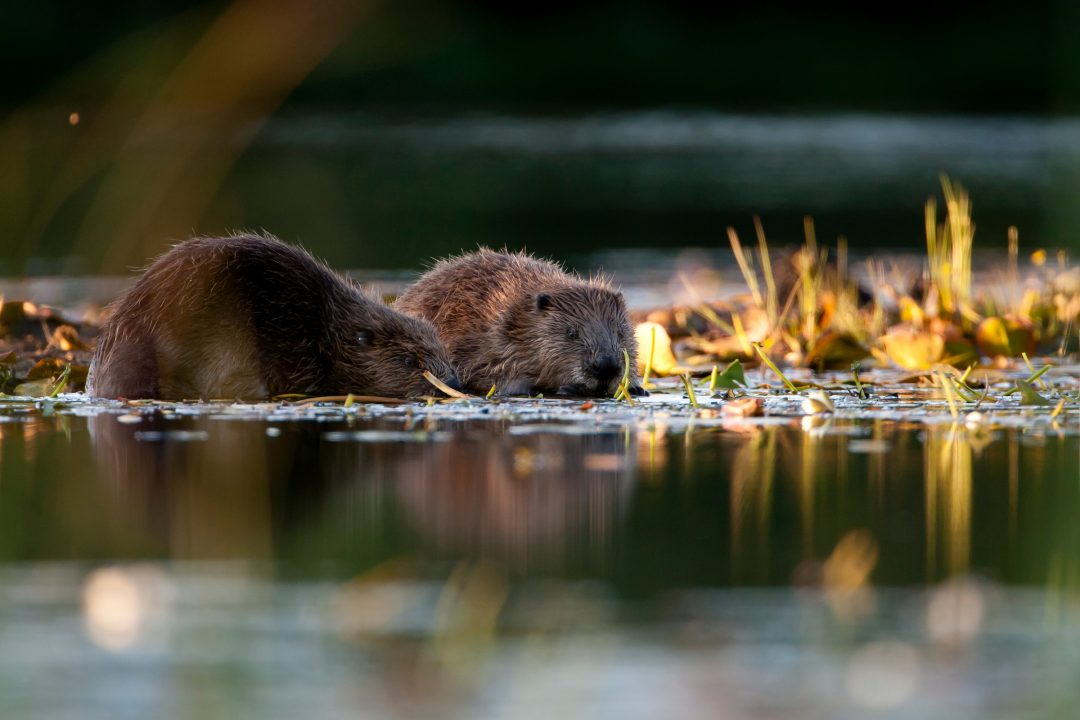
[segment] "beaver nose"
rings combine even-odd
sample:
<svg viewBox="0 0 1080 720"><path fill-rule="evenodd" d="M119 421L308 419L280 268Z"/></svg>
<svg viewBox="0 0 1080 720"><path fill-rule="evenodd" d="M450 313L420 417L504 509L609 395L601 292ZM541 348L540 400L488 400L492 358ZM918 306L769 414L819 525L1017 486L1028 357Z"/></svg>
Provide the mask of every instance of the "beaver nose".
<svg viewBox="0 0 1080 720"><path fill-rule="evenodd" d="M450 375L444 380L445 384L456 391L463 392L464 388L462 384L456 375Z"/></svg>
<svg viewBox="0 0 1080 720"><path fill-rule="evenodd" d="M615 378L622 370L621 364L617 358L613 355L606 355L598 358L592 362L590 368L594 376L601 381L607 381Z"/></svg>

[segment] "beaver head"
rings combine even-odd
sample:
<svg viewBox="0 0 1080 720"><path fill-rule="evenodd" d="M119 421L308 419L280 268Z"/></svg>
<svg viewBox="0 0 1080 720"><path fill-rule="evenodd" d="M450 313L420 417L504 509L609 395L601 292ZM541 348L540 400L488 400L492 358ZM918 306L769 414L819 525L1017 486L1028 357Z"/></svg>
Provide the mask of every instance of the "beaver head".
<svg viewBox="0 0 1080 720"><path fill-rule="evenodd" d="M332 359L335 386L356 392L391 397L412 397L437 394L435 387L424 378L423 372L428 371L454 389L461 389L461 384L444 347L431 323L425 320L408 316L383 306L364 311L345 325L347 334L338 338L336 357Z"/></svg>
<svg viewBox="0 0 1080 720"><path fill-rule="evenodd" d="M624 350L630 357L632 374L636 365L636 344L622 294L598 283L577 283L532 294L511 311L505 335L517 346L518 352L531 359L537 372L536 388L554 389L561 394L586 395L603 395L615 393L624 373Z"/></svg>

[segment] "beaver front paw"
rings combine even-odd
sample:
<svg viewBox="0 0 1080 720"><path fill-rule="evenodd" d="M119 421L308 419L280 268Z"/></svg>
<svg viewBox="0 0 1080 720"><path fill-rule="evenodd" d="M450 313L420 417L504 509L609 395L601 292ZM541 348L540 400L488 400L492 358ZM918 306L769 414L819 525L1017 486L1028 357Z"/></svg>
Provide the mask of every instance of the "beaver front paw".
<svg viewBox="0 0 1080 720"><path fill-rule="evenodd" d="M497 394L501 396L531 396L535 391L535 384L532 380L525 378L509 380L503 387L497 389Z"/></svg>
<svg viewBox="0 0 1080 720"><path fill-rule="evenodd" d="M644 396L648 396L650 393L641 386L637 384L630 385L628 392L631 396L640 397Z"/></svg>

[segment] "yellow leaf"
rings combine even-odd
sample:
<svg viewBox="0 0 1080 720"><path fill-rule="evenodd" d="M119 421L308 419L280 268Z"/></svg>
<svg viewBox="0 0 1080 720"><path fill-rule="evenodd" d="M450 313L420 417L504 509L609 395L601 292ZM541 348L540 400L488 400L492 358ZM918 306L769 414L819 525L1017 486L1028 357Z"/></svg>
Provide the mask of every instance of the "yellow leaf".
<svg viewBox="0 0 1080 720"><path fill-rule="evenodd" d="M884 349L890 360L900 367L907 370L923 370L928 369L941 360L945 351L945 339L938 333L920 330L904 326L898 326L889 330L881 339Z"/></svg>
<svg viewBox="0 0 1080 720"><path fill-rule="evenodd" d="M681 370L673 353L670 337L663 326L653 322L646 322L636 325L635 336L638 348L637 359L639 370L642 374L651 355L651 373L660 376L665 376L681 374ZM655 347L653 344L655 338Z"/></svg>

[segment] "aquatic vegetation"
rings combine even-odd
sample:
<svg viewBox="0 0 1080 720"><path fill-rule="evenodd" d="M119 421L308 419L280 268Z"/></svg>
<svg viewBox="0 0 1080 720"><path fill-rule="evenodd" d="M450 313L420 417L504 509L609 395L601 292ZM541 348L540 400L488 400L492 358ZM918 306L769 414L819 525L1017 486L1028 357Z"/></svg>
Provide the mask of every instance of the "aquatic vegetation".
<svg viewBox="0 0 1080 720"><path fill-rule="evenodd" d="M96 327L77 321L57 309L26 301L6 301L0 298L0 392L38 397L58 394L65 389L80 389L85 382L92 352L91 341L83 339L96 336Z"/></svg>
<svg viewBox="0 0 1080 720"><path fill-rule="evenodd" d="M728 228L728 241L748 293L720 301L703 300L690 307L661 308L638 314L663 348L672 347L676 360L650 369L657 375L679 375L685 365L693 371L735 359L765 365L782 377L781 367L805 367L817 371L846 368L869 357L879 365L924 372L942 363L964 368L973 364L1009 366L1026 354L1051 353L1063 357L1077 352L1077 326L1080 321L1080 268L1070 266L1065 253L1058 253L1056 263L1048 262L1047 252L1036 251L1021 275L1017 230L1009 229L1009 266L976 271L973 266L975 228L970 197L960 185L943 177L944 217L939 217L937 200L929 199L925 209L926 252L921 275L912 278L894 270L886 273L884 261L873 259L857 272L848 267L847 242L840 237L833 252L819 245L812 220L806 219L803 244L777 261L770 251L760 219L755 218L756 254L743 245L734 229ZM977 272L993 282L974 283Z"/></svg>
<svg viewBox="0 0 1080 720"><path fill-rule="evenodd" d="M429 371L424 370L422 374L425 379L433 386L450 397L457 398L466 398L473 397L468 394L455 389L448 385Z"/></svg>
<svg viewBox="0 0 1080 720"><path fill-rule="evenodd" d="M1080 382L1074 359L1080 308L1080 268L1071 267L1063 254L1034 253L1029 265L1020 267L1018 232L1010 230L1008 266L986 270L972 268L974 228L970 201L961 186L944 180L945 216L939 219L935 201L926 204L926 253L922 275L914 278L873 259L860 270L850 268L844 239L831 251L819 245L813 222L806 220L802 247L780 254L769 247L761 221L754 218L755 247L744 246L733 229L727 236L747 292L724 301L698 300L696 306L672 306L639 313L636 335L644 384L653 395L636 400L628 394L629 352L624 355L623 381L613 398L622 411L646 418L663 409L701 421L740 422L740 432L778 417L805 416L813 432L821 432L832 416L860 417L901 416L932 424L945 420L989 427L1012 422L1016 412L1035 413L1040 422L1068 426L1080 407ZM97 327L94 317L78 320L61 311L29 302L11 301L0 304L0 391L17 395L4 401L14 407L36 407L28 398L51 398L62 408L83 385ZM427 399L427 405L466 414L480 407L558 407L569 401L577 418L609 413L612 402L496 398L494 386L484 398L460 393L429 377L428 382L450 397ZM418 408L415 402L368 396L309 397L283 394L275 407L316 409L343 403L346 410L373 405ZM974 282L980 272L1001 282ZM754 366L763 370L759 380L746 376Z"/></svg>

